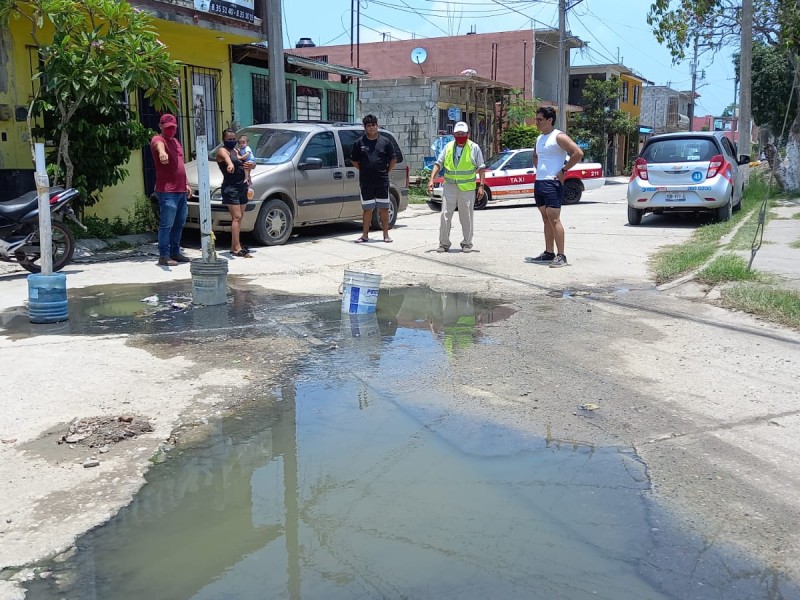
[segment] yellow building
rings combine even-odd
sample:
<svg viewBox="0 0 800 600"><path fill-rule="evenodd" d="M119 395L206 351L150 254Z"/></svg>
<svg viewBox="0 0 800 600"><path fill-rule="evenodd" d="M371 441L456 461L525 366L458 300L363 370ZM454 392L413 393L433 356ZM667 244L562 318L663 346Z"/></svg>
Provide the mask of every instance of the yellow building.
<svg viewBox="0 0 800 600"><path fill-rule="evenodd" d="M618 109L631 115L639 126L640 121L642 101L642 85L648 81L623 65L619 64L604 64L604 65L570 66L569 85L569 104L584 105L582 95L586 80L590 78L594 79L609 80L616 76L620 81L620 93L618 101ZM607 159L607 175L621 175L630 162L633 148L638 148L638 134L634 139L630 139L626 136L616 136L611 145Z"/></svg>
<svg viewBox="0 0 800 600"><path fill-rule="evenodd" d="M152 14L161 40L168 48L173 59L182 64L178 104L179 134L188 158L205 152L210 148L198 149L191 134L195 129L192 121L195 104L202 104L209 148L217 144L224 128L232 124L232 89L229 46L253 42L262 39L260 14L254 11L253 0L235 0L219 4L214 0L177 0L169 2L147 0L130 2L135 6ZM38 59L29 28L22 20L12 20L9 28L0 30L0 163L0 201L34 188L32 160L26 122L28 109L34 94L33 79L38 67ZM103 191L103 201L89 210L102 217L125 216L125 208L131 208L136 197L153 189L154 169L149 150L133 152L127 167L129 175L123 183ZM152 108L142 94L130 96L128 101L144 125L156 131L160 115Z"/></svg>

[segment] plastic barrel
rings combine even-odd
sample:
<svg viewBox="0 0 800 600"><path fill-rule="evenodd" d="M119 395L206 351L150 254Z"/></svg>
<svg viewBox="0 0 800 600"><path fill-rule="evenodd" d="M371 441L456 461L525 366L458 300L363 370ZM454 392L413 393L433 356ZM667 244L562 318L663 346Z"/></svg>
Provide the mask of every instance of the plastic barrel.
<svg viewBox="0 0 800 600"><path fill-rule="evenodd" d="M30 323L42 324L63 322L68 320L68 307L66 287L66 275L61 273L55 273L50 275L32 274L28 276L29 301L28 306Z"/></svg>
<svg viewBox="0 0 800 600"><path fill-rule="evenodd" d="M343 292L341 312L352 314L366 314L375 312L378 298L381 275L373 273L345 270L343 284Z"/></svg>
<svg viewBox="0 0 800 600"><path fill-rule="evenodd" d="M210 306L223 304L227 303L227 283L228 261L219 259L213 262L205 262L201 260L192 260L190 264L190 272L192 276L192 294L194 304Z"/></svg>

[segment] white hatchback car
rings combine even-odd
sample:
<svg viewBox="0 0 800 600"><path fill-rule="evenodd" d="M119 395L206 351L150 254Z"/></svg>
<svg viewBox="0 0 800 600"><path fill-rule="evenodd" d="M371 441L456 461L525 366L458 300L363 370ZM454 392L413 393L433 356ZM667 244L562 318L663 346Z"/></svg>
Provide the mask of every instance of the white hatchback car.
<svg viewBox="0 0 800 600"><path fill-rule="evenodd" d="M732 211L741 209L744 178L739 166L748 164L751 158L747 155L737 156L736 146L720 132L682 132L653 136L647 141L634 165L627 191L628 221L630 225L639 225L643 216L647 213L661 214L665 212L711 212L717 221L729 221Z"/></svg>

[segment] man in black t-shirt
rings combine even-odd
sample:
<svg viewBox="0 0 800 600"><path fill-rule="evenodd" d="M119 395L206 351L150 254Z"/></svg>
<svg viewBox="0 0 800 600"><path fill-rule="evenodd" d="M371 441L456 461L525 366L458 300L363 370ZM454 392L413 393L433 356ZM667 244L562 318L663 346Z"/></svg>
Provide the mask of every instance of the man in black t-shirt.
<svg viewBox="0 0 800 600"><path fill-rule="evenodd" d="M377 206L379 219L383 231L384 243L392 242L388 230L390 200L389 195L389 175L393 170L397 162L397 157L392 143L378 132L378 121L374 115L368 114L363 119L365 134L354 143L351 155L351 161L354 167L359 170L363 223L362 236L355 241L361 243L369 241L369 232L373 211Z"/></svg>

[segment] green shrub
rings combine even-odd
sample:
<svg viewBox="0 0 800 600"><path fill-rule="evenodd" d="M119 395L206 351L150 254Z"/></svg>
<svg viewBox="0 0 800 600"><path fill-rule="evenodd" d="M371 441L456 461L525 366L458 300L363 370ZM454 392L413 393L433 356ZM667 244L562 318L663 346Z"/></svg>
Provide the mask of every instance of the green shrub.
<svg viewBox="0 0 800 600"><path fill-rule="evenodd" d="M501 137L501 147L505 149L531 148L535 146L536 139L540 133L538 129L534 126L526 125L516 125L509 127L502 132Z"/></svg>
<svg viewBox="0 0 800 600"><path fill-rule="evenodd" d="M127 219L117 216L110 220L90 215L82 217L82 222L87 228L86 232L70 222L66 222L77 239L85 239L89 238L107 240L120 236L153 232L157 231L159 222L148 198L141 195L135 198L133 209L125 208Z"/></svg>
<svg viewBox="0 0 800 600"><path fill-rule="evenodd" d="M125 211L128 216L127 229L129 234L134 234L154 232L158 230L159 225L159 221L149 199L145 195L140 195L135 198L134 203L133 212L126 208Z"/></svg>

